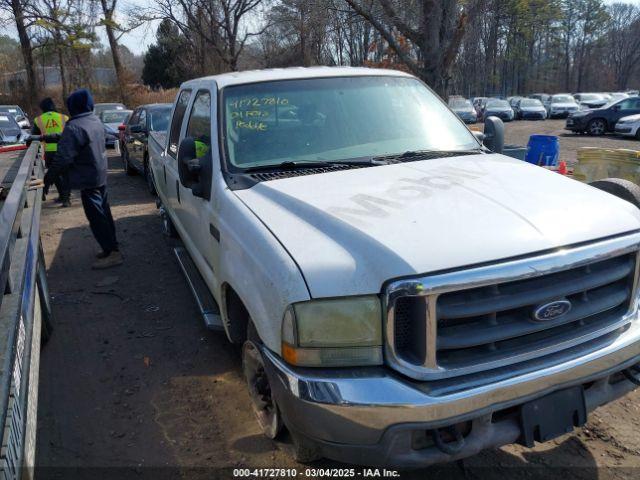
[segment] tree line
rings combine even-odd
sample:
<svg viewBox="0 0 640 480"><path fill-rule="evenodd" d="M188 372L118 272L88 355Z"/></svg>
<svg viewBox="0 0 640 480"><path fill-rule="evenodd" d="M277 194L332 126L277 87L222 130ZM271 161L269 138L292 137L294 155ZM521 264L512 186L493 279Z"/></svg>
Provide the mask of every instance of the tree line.
<svg viewBox="0 0 640 480"><path fill-rule="evenodd" d="M87 70L95 63L100 28L108 41L108 62L115 70L118 96L126 102L130 83L138 81L128 61L132 54L120 44L123 35L152 21L159 21L155 41L145 54L141 80L153 88L172 88L188 78L250 68L325 65L371 66L402 69L417 75L442 96L449 94L477 95L525 93L535 91L611 91L640 86L640 7L622 2L608 5L599 0L151 0L142 7L124 0L0 0L3 21L13 23L19 46L19 57L26 74L26 89L38 99L37 57L59 68L64 96L71 87L82 83ZM5 49L0 40L0 63Z"/></svg>

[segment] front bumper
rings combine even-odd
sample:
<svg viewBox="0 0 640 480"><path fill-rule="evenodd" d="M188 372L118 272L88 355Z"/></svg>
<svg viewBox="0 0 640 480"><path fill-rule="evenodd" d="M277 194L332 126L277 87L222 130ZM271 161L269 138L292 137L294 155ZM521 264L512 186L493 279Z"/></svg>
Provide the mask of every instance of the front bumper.
<svg viewBox="0 0 640 480"><path fill-rule="evenodd" d="M523 120L541 120L546 119L546 112L532 112L522 111L520 115Z"/></svg>
<svg viewBox="0 0 640 480"><path fill-rule="evenodd" d="M483 450L518 441L521 436L519 420L512 415L504 415L510 408L560 389L578 385L584 385L588 412L634 389L635 385L625 379L618 381L620 371L640 362L640 322L636 317L627 330L604 348L580 357L514 377L442 395L435 395L427 382L413 381L385 367L350 369L304 369L291 367L264 347L262 351L273 394L289 429L306 437L328 458L359 464L412 468L464 458ZM446 454L432 444L420 445L420 439L430 430L463 423L470 429L465 439L465 447L455 454Z"/></svg>
<svg viewBox="0 0 640 480"><path fill-rule="evenodd" d="M573 117L569 116L566 121L565 128L567 130L578 132L586 130L587 122L581 119L577 119Z"/></svg>
<svg viewBox="0 0 640 480"><path fill-rule="evenodd" d="M616 126L615 129L615 133L625 135L634 135L633 128L630 126Z"/></svg>

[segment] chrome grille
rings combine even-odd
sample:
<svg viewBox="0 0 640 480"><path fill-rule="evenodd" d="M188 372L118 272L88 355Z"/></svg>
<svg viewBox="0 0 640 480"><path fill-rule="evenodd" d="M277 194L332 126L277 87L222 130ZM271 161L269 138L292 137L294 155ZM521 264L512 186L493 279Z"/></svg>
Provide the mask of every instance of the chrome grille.
<svg viewBox="0 0 640 480"><path fill-rule="evenodd" d="M387 360L395 368L417 379L436 379L473 373L539 358L609 334L630 322L630 312L636 308L635 297L639 235L631 235L530 258L425 277L394 282L387 288ZM559 300L568 300L573 305L570 311L552 320L540 321L533 318L533 313L539 306Z"/></svg>

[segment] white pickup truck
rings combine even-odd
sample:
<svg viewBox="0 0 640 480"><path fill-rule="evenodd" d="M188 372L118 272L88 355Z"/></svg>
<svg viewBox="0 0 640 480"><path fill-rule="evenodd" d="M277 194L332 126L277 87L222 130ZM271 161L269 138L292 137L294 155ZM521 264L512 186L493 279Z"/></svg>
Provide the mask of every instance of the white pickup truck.
<svg viewBox="0 0 640 480"><path fill-rule="evenodd" d="M558 174L490 151L499 151L500 122L489 118L496 131L484 144L421 81L405 73L386 70L317 67L231 73L188 81L180 87L167 136L152 135L149 143L152 171L167 232L179 234L185 248L176 251L208 326L223 329L231 342L243 344L243 366L255 412L265 434L274 439L284 427L291 433L295 457L302 462L324 457L366 465L417 467L466 457L485 449L516 442L531 446L565 433L583 424L589 411L628 392L639 383L640 339L638 296L640 209L623 199ZM633 199L633 190L611 182L608 189Z"/></svg>

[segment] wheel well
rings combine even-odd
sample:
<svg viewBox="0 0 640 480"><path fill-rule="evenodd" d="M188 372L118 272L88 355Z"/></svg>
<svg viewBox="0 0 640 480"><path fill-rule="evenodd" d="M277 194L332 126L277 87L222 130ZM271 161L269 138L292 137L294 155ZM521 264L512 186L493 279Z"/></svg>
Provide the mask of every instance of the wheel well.
<svg viewBox="0 0 640 480"><path fill-rule="evenodd" d="M250 315L242 300L230 284L224 284L222 294L224 305L223 309L224 319L230 341L235 344L241 344L247 339L247 328L250 321Z"/></svg>

